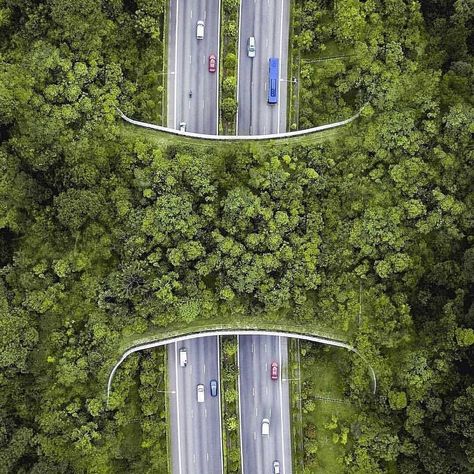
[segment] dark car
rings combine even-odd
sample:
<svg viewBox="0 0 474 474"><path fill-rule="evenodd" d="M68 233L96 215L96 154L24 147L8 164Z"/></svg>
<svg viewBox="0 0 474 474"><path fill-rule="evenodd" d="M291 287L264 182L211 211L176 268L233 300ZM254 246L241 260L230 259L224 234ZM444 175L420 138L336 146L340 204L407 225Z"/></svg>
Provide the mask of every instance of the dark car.
<svg viewBox="0 0 474 474"><path fill-rule="evenodd" d="M208 64L208 68L209 72L213 73L217 72L216 71L217 62L215 54L211 54L209 57Z"/></svg>
<svg viewBox="0 0 474 474"><path fill-rule="evenodd" d="M276 362L272 362L271 367L271 379L273 380L277 380L278 378L278 363Z"/></svg>
<svg viewBox="0 0 474 474"><path fill-rule="evenodd" d="M210 381L210 393L212 397L216 397L217 395L218 389L218 385L217 380L214 379Z"/></svg>

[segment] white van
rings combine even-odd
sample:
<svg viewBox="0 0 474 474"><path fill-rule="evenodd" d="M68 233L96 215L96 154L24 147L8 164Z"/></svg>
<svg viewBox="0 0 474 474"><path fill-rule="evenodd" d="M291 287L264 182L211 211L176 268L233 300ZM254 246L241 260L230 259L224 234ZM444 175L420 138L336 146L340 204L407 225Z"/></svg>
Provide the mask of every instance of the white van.
<svg viewBox="0 0 474 474"><path fill-rule="evenodd" d="M180 366L182 367L186 367L187 363L187 352L185 348L181 348L179 352L180 354Z"/></svg>
<svg viewBox="0 0 474 474"><path fill-rule="evenodd" d="M185 132L186 130L186 122L180 122L179 126L179 130L182 132Z"/></svg>
<svg viewBox="0 0 474 474"><path fill-rule="evenodd" d="M255 37L252 36L248 38L247 45L247 49L248 57L252 58L255 57L256 54Z"/></svg>
<svg viewBox="0 0 474 474"><path fill-rule="evenodd" d="M267 436L269 435L269 431L270 423L269 419L265 418L262 421L262 425L261 430L262 436Z"/></svg>
<svg viewBox="0 0 474 474"><path fill-rule="evenodd" d="M204 385L202 384L198 384L197 387L197 399L198 403L203 403L204 401Z"/></svg>
<svg viewBox="0 0 474 474"><path fill-rule="evenodd" d="M204 22L203 20L199 20L197 23L196 33L196 37L198 40L202 40L204 37Z"/></svg>

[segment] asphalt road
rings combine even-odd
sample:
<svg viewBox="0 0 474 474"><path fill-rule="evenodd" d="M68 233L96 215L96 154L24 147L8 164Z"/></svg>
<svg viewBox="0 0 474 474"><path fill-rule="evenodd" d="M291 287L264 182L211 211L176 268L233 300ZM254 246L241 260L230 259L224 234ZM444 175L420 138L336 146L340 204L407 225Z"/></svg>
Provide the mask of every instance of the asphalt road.
<svg viewBox="0 0 474 474"><path fill-rule="evenodd" d="M272 472L272 465L275 460L280 461L280 473L285 474L291 474L291 435L289 413L289 397L288 382L281 379L285 377L288 357L287 350L287 341L286 337L264 336L238 336L239 342L239 372L241 441L243 474L267 474ZM270 367L273 360L279 364L279 380L271 380ZM262 436L261 427L263 418L268 418L270 422L270 436Z"/></svg>
<svg viewBox="0 0 474 474"><path fill-rule="evenodd" d="M218 134L218 110L219 46L220 0L176 0L170 2L168 62L168 107L167 124L169 128L179 129L180 122L187 122L186 131L199 133ZM205 30L204 39L200 40L196 39L196 26L198 20L203 20L205 24ZM208 57L213 52L217 58L217 69L215 73L208 73ZM188 97L191 89L193 97Z"/></svg>
<svg viewBox="0 0 474 474"><path fill-rule="evenodd" d="M220 403L220 385L217 397L210 397L209 383L211 379L219 380L219 367L218 336L209 336L168 345L168 356L169 390L176 393L170 394L171 439L172 453L172 474L223 474L222 454L221 422ZM181 347L186 347L188 363L186 367L180 367L179 362L179 351ZM203 403L197 403L197 384L203 384L205 388L205 399Z"/></svg>
<svg viewBox="0 0 474 474"><path fill-rule="evenodd" d="M238 93L238 135L250 135L286 132L287 94L287 78L289 19L289 0L241 0L239 42ZM278 57L280 61L279 102L271 105L267 103L268 75L268 61L270 57ZM252 59L247 56L247 41L250 36L254 36L256 44L256 56Z"/></svg>

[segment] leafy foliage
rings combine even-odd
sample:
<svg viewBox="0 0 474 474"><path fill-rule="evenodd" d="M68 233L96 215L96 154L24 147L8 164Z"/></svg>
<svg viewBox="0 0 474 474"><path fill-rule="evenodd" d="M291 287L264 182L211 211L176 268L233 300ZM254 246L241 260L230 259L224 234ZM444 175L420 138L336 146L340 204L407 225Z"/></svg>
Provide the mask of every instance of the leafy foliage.
<svg viewBox="0 0 474 474"><path fill-rule="evenodd" d="M80 0L33 2L6 0L0 3L0 310L1 340L0 463L6 472L163 472L166 459L164 399L155 393L164 389L163 356L154 353L130 358L116 375L110 410L104 407L104 380L121 344L148 331L218 321L224 315L256 324L263 318L331 328L354 343L375 369L380 387L374 398L368 389L366 365L354 357L347 362L345 395L360 409L355 424L334 428L334 441L344 454L346 472L473 472L473 244L472 63L470 36L473 15L466 4L384 2L339 1L332 11L338 23L324 23L302 42L313 48L329 37L356 51L348 64L333 63L333 85L320 89L335 100L306 119L311 122L325 115L353 88L363 91L369 101L359 122L331 141L235 145L190 145L161 141L122 125L115 116L115 105L149 119L161 114L157 94L164 3ZM319 9L330 10L329 6L307 3L307 22L317 21ZM311 455L317 464L317 428L308 427Z"/></svg>

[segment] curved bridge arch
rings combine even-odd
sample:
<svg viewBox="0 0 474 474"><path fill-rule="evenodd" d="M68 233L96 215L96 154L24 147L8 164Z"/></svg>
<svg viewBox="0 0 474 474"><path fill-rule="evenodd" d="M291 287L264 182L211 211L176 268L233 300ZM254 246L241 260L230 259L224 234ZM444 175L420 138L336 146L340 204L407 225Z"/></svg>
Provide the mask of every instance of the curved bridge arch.
<svg viewBox="0 0 474 474"><path fill-rule="evenodd" d="M277 134L255 135L214 135L191 132L184 132L171 128L150 123L139 121L128 117L118 108L116 108L123 120L131 124L142 127L175 135L184 137L208 140L231 141L254 141L271 140L295 137L307 135L326 130L343 126L355 120L360 114L364 107L362 107L356 114L344 120L307 129L281 133Z"/></svg>
<svg viewBox="0 0 474 474"><path fill-rule="evenodd" d="M215 330L203 331L196 333L171 337L166 339L139 344L128 349L124 352L119 360L112 369L109 375L107 386L107 403L108 405L113 380L116 370L129 355L139 351L162 346L172 343L206 336L247 335L257 335L280 336L315 342L336 347L344 348L358 355L367 364L372 382L372 390L374 395L376 392L377 384L375 371L365 358L357 349L343 341L293 332L274 331L251 329L231 329L227 330Z"/></svg>

